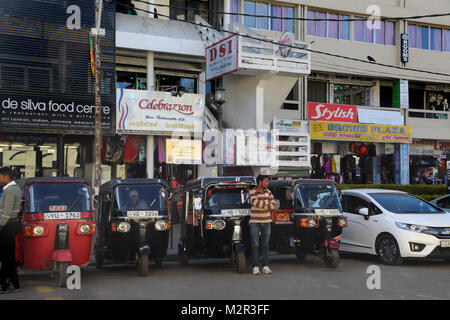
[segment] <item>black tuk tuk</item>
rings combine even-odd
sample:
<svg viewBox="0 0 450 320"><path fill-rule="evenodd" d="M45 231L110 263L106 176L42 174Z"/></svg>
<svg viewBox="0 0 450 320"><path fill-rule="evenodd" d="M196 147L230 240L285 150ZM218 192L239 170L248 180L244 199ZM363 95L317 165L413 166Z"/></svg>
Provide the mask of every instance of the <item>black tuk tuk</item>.
<svg viewBox="0 0 450 320"><path fill-rule="evenodd" d="M183 208L184 212L181 222L181 237L178 245L181 264L187 264L190 257L230 258L236 265L238 272L242 273L245 269L245 251L249 243L249 227L250 211L251 207L248 194L249 187L257 185L254 177L236 177L202 177L195 180L188 181L184 187Z"/></svg>
<svg viewBox="0 0 450 320"><path fill-rule="evenodd" d="M95 247L96 264L97 268L101 268L105 260L134 263L139 265L139 274L143 276L147 274L149 258L155 259L156 265L161 265L162 258L166 256L169 238L169 230L171 226L170 214L168 209L169 187L166 181L153 179L137 178L129 179L114 180L106 183L101 186L98 199L99 203L99 213L98 230Z"/></svg>
<svg viewBox="0 0 450 320"><path fill-rule="evenodd" d="M299 180L283 180L270 182L269 187L276 200L276 209L272 213L272 232L270 248L280 253L291 254L295 253L299 260L305 259L307 254L314 254L322 257L327 267L336 268L339 263L339 241L342 237L342 228L347 227L347 220L342 214L342 209L335 183L330 180L301 179Z"/></svg>

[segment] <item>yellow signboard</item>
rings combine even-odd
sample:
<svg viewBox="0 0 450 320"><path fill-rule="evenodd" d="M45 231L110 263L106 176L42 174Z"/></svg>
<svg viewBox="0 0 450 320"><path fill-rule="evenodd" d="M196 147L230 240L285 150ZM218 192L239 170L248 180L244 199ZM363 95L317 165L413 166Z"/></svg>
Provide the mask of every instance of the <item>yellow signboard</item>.
<svg viewBox="0 0 450 320"><path fill-rule="evenodd" d="M166 145L167 163L180 164L202 164L202 140L172 139L166 139Z"/></svg>
<svg viewBox="0 0 450 320"><path fill-rule="evenodd" d="M412 139L411 128L410 126L396 126L372 124L347 123L329 122L324 122L310 121L310 136L311 140L326 140L349 141L379 142L388 143L411 143Z"/></svg>

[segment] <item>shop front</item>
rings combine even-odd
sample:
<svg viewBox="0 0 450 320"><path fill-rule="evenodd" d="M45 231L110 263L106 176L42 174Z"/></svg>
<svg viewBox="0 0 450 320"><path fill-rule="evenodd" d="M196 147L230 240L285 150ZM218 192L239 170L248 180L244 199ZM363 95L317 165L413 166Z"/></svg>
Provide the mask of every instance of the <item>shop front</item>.
<svg viewBox="0 0 450 320"><path fill-rule="evenodd" d="M412 139L410 126L398 125L402 118L392 114L386 117L380 116L378 110L371 110L345 105L331 105L321 104L319 109L316 105L309 103L309 112L311 145L312 153L311 160L312 178L325 178L333 180L339 183L358 184L385 184L389 183L404 184L409 184L409 145ZM385 145L394 145L393 150L387 150ZM316 110L321 110L321 117L317 116ZM389 122L394 124L380 124L380 122L385 123ZM327 119L332 121L322 121ZM395 117L399 118L396 122Z"/></svg>
<svg viewBox="0 0 450 320"><path fill-rule="evenodd" d="M118 135L115 139L121 141L115 161L126 165L126 177L153 177L163 179L167 181L176 181L172 186L184 184L187 180L194 179L198 174L198 165L202 164L202 146L203 116L205 105L204 95L184 93L183 95L175 95L169 92L138 90L119 88L117 92L117 104L116 131Z"/></svg>

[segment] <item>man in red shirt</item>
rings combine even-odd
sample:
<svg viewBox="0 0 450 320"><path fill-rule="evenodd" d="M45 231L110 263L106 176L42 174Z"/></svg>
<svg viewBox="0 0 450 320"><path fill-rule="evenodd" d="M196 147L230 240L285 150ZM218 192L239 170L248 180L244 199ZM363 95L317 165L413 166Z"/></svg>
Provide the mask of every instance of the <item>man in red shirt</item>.
<svg viewBox="0 0 450 320"><path fill-rule="evenodd" d="M271 225L272 219L270 210L275 210L275 200L272 193L268 188L269 180L268 176L259 175L257 178L257 187L252 189L249 194L251 202L250 232L251 238L251 247L253 268L251 272L255 275L261 274L259 267L259 251L260 233L261 235L261 244L262 266L263 264L262 273L265 274L271 274L272 272L269 266L269 259L268 255L269 251L269 245L271 230Z"/></svg>

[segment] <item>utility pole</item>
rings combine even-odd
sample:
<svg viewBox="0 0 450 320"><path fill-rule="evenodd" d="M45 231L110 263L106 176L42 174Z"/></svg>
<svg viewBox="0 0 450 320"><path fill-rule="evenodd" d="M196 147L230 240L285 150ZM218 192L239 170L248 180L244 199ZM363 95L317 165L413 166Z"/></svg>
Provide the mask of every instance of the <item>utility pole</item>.
<svg viewBox="0 0 450 320"><path fill-rule="evenodd" d="M100 41L100 37L105 34L105 30L100 28L101 26L101 21L103 0L96 0L95 5L95 19L96 23L95 28L90 29L95 38L95 83L96 87L95 92L95 143L94 168L95 172L94 185L95 193L98 194L101 183L101 160L102 138L101 111L101 62Z"/></svg>

